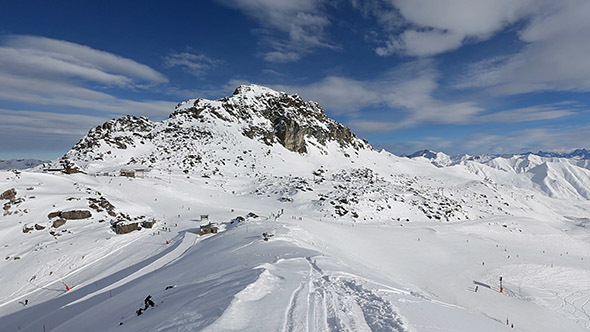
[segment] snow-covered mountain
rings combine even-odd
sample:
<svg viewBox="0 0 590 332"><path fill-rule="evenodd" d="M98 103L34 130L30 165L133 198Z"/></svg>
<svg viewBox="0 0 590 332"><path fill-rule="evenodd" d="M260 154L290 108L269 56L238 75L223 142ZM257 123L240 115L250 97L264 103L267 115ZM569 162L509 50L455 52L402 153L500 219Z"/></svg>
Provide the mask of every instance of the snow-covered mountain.
<svg viewBox="0 0 590 332"><path fill-rule="evenodd" d="M26 169L35 167L44 163L48 161L46 161L36 159L10 159L8 160L0 160L0 170L17 169Z"/></svg>
<svg viewBox="0 0 590 332"><path fill-rule="evenodd" d="M580 149L569 153L532 153L509 155L478 155L474 156L466 155L449 156L441 152L435 152L428 150L419 151L407 157L428 162L438 167L445 167L461 165L477 174L496 181L502 181L497 177L516 177L520 187L524 186L539 190L552 197L590 199L590 161L587 157L587 150Z"/></svg>
<svg viewBox="0 0 590 332"><path fill-rule="evenodd" d="M167 120L155 123L144 117L128 116L110 121L93 129L65 155L60 162L74 164L82 170L93 172L111 165L116 166L134 164L152 168L181 170L187 173L210 171L214 164L228 170L240 169L243 165L236 160L239 165L232 165L229 159L235 159L239 149L252 148L248 153L256 160L272 159L272 151L280 147L301 154L313 153L326 154L332 148L337 149L344 154L351 153L358 154L358 150L372 149L368 142L361 140L346 127L327 117L321 107L316 102L306 102L296 95L290 95L257 85L244 85L237 88L232 96L218 100L193 99L181 102ZM220 151L219 146L224 146L228 152Z"/></svg>
<svg viewBox="0 0 590 332"><path fill-rule="evenodd" d="M166 120L156 122L143 117L126 116L93 128L64 157L28 171L1 171L0 198L4 210L0 222L0 288L0 331L367 331L498 331L512 326L519 331L584 331L590 327L587 311L590 299L589 232L588 170L561 159L541 162L531 155L529 164L517 160L459 161L438 152L411 159L376 150L344 126L328 118L319 104L253 84L238 87L232 96L217 100L193 99L180 103Z"/></svg>

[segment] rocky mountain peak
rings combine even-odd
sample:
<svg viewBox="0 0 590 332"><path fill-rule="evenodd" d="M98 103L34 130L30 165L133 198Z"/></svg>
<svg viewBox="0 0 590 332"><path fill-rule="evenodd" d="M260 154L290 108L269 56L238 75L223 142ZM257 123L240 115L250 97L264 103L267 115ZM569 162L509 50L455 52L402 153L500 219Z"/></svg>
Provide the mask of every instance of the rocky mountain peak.
<svg viewBox="0 0 590 332"><path fill-rule="evenodd" d="M187 116L193 118L208 117L229 122L236 122L242 124L242 134L252 139L257 139L268 145L279 143L289 150L300 153L307 153L307 144L319 144L325 146L328 141L336 141L341 147L370 148L368 142L358 139L348 128L329 118L318 103L311 101L306 101L296 94L291 95L258 85L240 85L234 92L232 96L213 101L205 99L193 99L180 103L171 117Z"/></svg>
<svg viewBox="0 0 590 332"><path fill-rule="evenodd" d="M280 94L285 94L284 92L280 92L264 86L253 84L245 84L237 87L234 91L233 96L262 96L267 95L276 96Z"/></svg>
<svg viewBox="0 0 590 332"><path fill-rule="evenodd" d="M176 167L188 170L197 167L198 162L206 153L214 159L220 153L219 149L230 151L244 149L245 145L258 146L257 150L266 151L277 144L292 152L306 154L312 146L326 154L330 151L348 156L345 150L373 149L368 142L358 138L349 128L329 118L318 103L311 101L306 101L296 94L292 95L256 85L241 85L235 91L233 95L216 100L199 99L190 99L178 104L168 119L158 122L142 117L128 116L108 121L90 130L62 159L67 159L77 165L89 164L95 161L110 161L110 166L141 163L149 166L165 168Z"/></svg>

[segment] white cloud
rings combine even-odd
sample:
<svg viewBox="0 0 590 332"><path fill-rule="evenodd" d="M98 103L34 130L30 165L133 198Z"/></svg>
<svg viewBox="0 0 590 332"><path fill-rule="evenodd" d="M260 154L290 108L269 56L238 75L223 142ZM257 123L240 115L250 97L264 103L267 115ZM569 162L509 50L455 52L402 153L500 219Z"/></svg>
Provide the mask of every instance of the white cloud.
<svg viewBox="0 0 590 332"><path fill-rule="evenodd" d="M45 159L56 158L62 155L82 137L89 129L106 121L108 117L50 112L45 112L26 110L12 110L0 108L0 152L0 158L24 157L25 153L35 157Z"/></svg>
<svg viewBox="0 0 590 332"><path fill-rule="evenodd" d="M168 82L166 77L147 66L119 56L85 46L64 41L32 36L10 36L1 40L0 49L0 100L29 105L42 105L46 107L63 107L76 108L79 113L85 110L109 114L133 114L153 116L162 116L167 114L174 108L175 102L146 100L138 101L115 97L101 90L105 87L115 86L133 89L138 88L146 84L150 85ZM31 115L40 118L40 113L36 113Z"/></svg>
<svg viewBox="0 0 590 332"><path fill-rule="evenodd" d="M276 85L273 87L279 90L296 92L302 95L304 98L316 101L336 114L352 113L369 106L381 103L383 98L378 91L371 91L371 82L365 82L343 77L329 76L320 81L304 86L296 86Z"/></svg>
<svg viewBox="0 0 590 332"><path fill-rule="evenodd" d="M558 104L538 105L534 106L497 112L478 117L477 121L483 123L487 122L502 123L515 123L532 121L556 119L577 114L576 110L574 110L575 106L571 103L560 103Z"/></svg>
<svg viewBox="0 0 590 332"><path fill-rule="evenodd" d="M11 128L16 129L21 132L20 136L30 135L31 132L80 137L88 132L89 128L96 126L108 120L108 117L101 117L78 114L72 114L23 110L16 110L0 109L0 114L2 121L0 128ZM14 140L19 137L13 137Z"/></svg>
<svg viewBox="0 0 590 332"><path fill-rule="evenodd" d="M542 2L530 0L389 0L389 9L374 13L387 31L391 31L381 46L375 50L378 55L386 56L396 53L414 56L429 56L457 49L465 43L480 41L489 38L506 27L532 15ZM400 21L400 15L406 25L399 34L390 30L390 20ZM399 15L392 15L391 12L399 12Z"/></svg>
<svg viewBox="0 0 590 332"><path fill-rule="evenodd" d="M467 135L452 139L440 137L425 137L415 140L405 140L401 142L380 144L373 144L377 148L383 148L398 155L407 155L419 150L428 149L435 151L440 151L450 154L466 153L473 154L498 154L521 153L531 151L570 151L590 145L590 138L587 134L590 130L589 126L574 128L567 128L549 127L531 128L499 133L489 132Z"/></svg>
<svg viewBox="0 0 590 332"><path fill-rule="evenodd" d="M186 72L196 77L202 77L206 72L211 70L220 63L220 61L212 59L202 54L196 54L188 52L182 52L178 53L173 53L168 55L164 57L164 66L169 67L180 67Z"/></svg>
<svg viewBox="0 0 590 332"><path fill-rule="evenodd" d="M176 103L167 101L137 101L119 98L106 93L75 85L71 83L36 78L22 77L0 73L0 99L29 104L52 106L64 106L106 113L129 114L152 116L163 116L170 113Z"/></svg>
<svg viewBox="0 0 590 332"><path fill-rule="evenodd" d="M14 72L24 74L46 75L70 78L79 78L96 82L120 85L128 85L141 82L156 83L164 83L168 81L166 77L160 73L147 66L117 55L94 49L86 46L65 41L35 36L23 36L17 35L7 37L2 41L3 45L0 49L0 67L3 72Z"/></svg>
<svg viewBox="0 0 590 332"><path fill-rule="evenodd" d="M333 114L346 114L350 116L358 116L358 111L368 107L375 107L384 109L395 114L398 120L387 125L389 131L415 126L426 123L455 124L463 124L472 122L484 109L472 102L450 102L435 98L434 93L439 87L437 82L439 75L432 61L421 60L400 66L373 80L362 81L344 77L330 76L312 84L301 86L273 86L280 90L296 92L304 97L318 102ZM372 122L357 120L353 123L365 128ZM385 128L381 126L379 130L383 132Z"/></svg>
<svg viewBox="0 0 590 332"><path fill-rule="evenodd" d="M462 74L455 84L458 89L475 88L486 88L492 95L505 95L544 91L590 91L590 32L590 2L585 0L566 0L560 1L534 0L389 0L389 10L372 11L371 15L379 18L386 36L375 50L378 55L387 56L395 53L413 56L431 56L457 49L463 45L483 41L509 28L516 32L522 47L511 54L502 54L503 50L498 50L496 55L471 65L468 71ZM405 24L392 30L385 17L389 17L393 20L400 21L400 16Z"/></svg>
<svg viewBox="0 0 590 332"><path fill-rule="evenodd" d="M455 84L458 89L474 88L487 88L490 93L497 95L506 95L542 91L574 91L583 92L590 91L590 36L590 2L581 0L564 0L544 8L543 15L539 14L520 32L520 39L527 44L517 53L510 55L486 59L471 65Z"/></svg>
<svg viewBox="0 0 590 332"><path fill-rule="evenodd" d="M468 151L479 152L484 151L491 153L499 154L542 150L547 151L570 151L576 148L585 147L590 145L590 136L587 134L590 130L589 126L567 129L555 128L532 128L520 130L499 134L481 133L464 137L458 143Z"/></svg>
<svg viewBox="0 0 590 332"><path fill-rule="evenodd" d="M351 120L346 124L351 128L358 131L365 132L388 132L392 131L392 128L397 128L397 124L393 122L385 121L360 120L359 120Z"/></svg>
<svg viewBox="0 0 590 332"><path fill-rule="evenodd" d="M417 30L407 30L397 37L392 36L386 41L384 46L376 48L375 51L379 56L387 56L399 51L403 50L405 54L416 56L429 56L455 49L461 46L463 40L466 36L464 34L452 32L447 32L439 30L415 31Z"/></svg>
<svg viewBox="0 0 590 332"><path fill-rule="evenodd" d="M298 1L286 0L239 0L235 1L225 0L217 0L222 4L241 11L258 22L262 28L254 31L261 36L263 46L266 50L262 53L265 60L271 62L290 62L297 61L303 56L310 53L314 48L330 48L335 49L339 47L328 39L325 29L332 24L322 10L326 1L322 0L302 0Z"/></svg>
<svg viewBox="0 0 590 332"><path fill-rule="evenodd" d="M399 66L372 80L361 81L345 77L329 76L319 81L306 85L294 86L278 85L272 86L279 90L299 93L303 98L316 101L332 114L343 115L353 118L347 124L355 130L369 132L389 132L429 124L442 124L459 125L489 123L516 123L556 119L574 115L584 110L577 103L568 101L560 103L535 105L522 108L493 111L487 110L476 102L470 101L445 100L438 97L441 89L438 82L440 74L436 69L434 60L419 60ZM377 116L380 120L359 117L362 110L368 108L381 109L383 113ZM395 121L387 120L395 117Z"/></svg>

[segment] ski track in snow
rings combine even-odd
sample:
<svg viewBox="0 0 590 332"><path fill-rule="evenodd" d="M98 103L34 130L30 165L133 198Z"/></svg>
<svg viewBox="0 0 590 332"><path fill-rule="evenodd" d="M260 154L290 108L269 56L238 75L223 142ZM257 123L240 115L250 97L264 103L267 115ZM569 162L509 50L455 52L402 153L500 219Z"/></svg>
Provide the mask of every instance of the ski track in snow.
<svg viewBox="0 0 590 332"><path fill-rule="evenodd" d="M404 324L397 311L393 309L391 304L376 293L365 288L352 279L340 277L331 277L322 271L310 257L306 257L309 267L308 282L302 282L293 292L285 314L285 325L282 332L302 331L372 331L376 332L395 331L406 331ZM310 322L315 323L310 326Z"/></svg>

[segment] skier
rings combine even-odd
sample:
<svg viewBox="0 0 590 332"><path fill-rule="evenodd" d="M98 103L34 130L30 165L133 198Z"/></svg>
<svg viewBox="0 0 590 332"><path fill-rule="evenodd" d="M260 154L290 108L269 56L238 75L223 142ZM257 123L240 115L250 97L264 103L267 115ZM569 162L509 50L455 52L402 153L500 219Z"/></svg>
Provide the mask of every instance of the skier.
<svg viewBox="0 0 590 332"><path fill-rule="evenodd" d="M478 290L478 286L476 284L475 291L476 293Z"/></svg>
<svg viewBox="0 0 590 332"><path fill-rule="evenodd" d="M28 303L29 302L28 299L25 299L24 302L25 307Z"/></svg>

